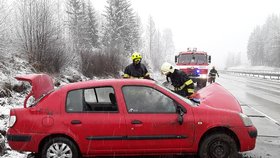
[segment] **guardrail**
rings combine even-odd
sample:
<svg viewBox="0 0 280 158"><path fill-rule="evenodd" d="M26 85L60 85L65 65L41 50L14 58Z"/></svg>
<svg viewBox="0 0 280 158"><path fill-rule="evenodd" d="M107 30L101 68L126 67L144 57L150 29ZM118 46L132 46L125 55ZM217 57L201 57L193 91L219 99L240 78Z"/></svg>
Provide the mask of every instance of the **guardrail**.
<svg viewBox="0 0 280 158"><path fill-rule="evenodd" d="M220 72L226 73L230 73L238 75L253 77L263 78L265 79L269 79L280 80L280 72L272 72L258 71L260 72L256 71L249 72L249 71L233 70L223 70Z"/></svg>

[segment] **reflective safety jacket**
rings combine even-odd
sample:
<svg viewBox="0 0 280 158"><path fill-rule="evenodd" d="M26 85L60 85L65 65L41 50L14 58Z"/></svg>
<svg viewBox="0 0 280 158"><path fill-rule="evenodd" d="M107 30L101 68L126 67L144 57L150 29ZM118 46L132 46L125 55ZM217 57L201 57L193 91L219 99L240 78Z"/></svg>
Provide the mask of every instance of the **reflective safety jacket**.
<svg viewBox="0 0 280 158"><path fill-rule="evenodd" d="M145 78L149 79L150 78L149 74L145 65L140 63L136 65L132 63L133 64L128 65L125 69L123 78L124 77L125 78Z"/></svg>
<svg viewBox="0 0 280 158"><path fill-rule="evenodd" d="M174 91L178 94L185 97L192 95L194 92L194 84L192 80L188 77L188 75L183 72L183 71L175 69L174 73L171 73L171 74L167 76L170 77L172 85L174 86Z"/></svg>

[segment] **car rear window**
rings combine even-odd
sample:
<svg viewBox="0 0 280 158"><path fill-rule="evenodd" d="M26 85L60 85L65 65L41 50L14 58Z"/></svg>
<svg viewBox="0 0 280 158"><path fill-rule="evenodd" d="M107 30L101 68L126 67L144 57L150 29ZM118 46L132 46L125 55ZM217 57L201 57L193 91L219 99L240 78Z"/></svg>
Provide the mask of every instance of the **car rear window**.
<svg viewBox="0 0 280 158"><path fill-rule="evenodd" d="M112 87L96 87L98 88L93 88L74 90L68 92L66 104L66 111L69 112L114 112L118 111L114 90Z"/></svg>

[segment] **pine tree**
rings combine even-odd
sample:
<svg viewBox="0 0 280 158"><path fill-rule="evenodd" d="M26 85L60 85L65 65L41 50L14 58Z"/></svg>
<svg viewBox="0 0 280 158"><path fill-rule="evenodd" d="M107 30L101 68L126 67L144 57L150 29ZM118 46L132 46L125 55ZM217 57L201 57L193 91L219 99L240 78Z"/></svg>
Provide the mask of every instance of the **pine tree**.
<svg viewBox="0 0 280 158"><path fill-rule="evenodd" d="M76 53L78 53L80 48L82 48L82 47L84 40L83 40L85 32L84 33L85 19L85 8L84 3L80 0L69 0L67 6L67 12L69 20L68 19L68 24L70 32L70 37L72 40L73 47L73 51Z"/></svg>
<svg viewBox="0 0 280 158"><path fill-rule="evenodd" d="M280 19L279 17L275 15L270 15L272 16L268 17L266 22L264 26L263 25L264 34L263 32L264 40L264 50L265 56L264 54L265 65L270 66L280 66L279 62L280 46Z"/></svg>
<svg viewBox="0 0 280 158"><path fill-rule="evenodd" d="M251 64L255 66L258 65L262 65L264 62L264 53L263 46L264 48L263 36L263 32L261 27L259 26L255 28L255 29L251 34L249 38L249 39L247 47L247 54L248 58L251 62Z"/></svg>
<svg viewBox="0 0 280 158"><path fill-rule="evenodd" d="M94 9L93 9L91 4L89 0L88 2L87 9L88 25L88 36L90 41L89 41L92 47L97 48L101 47L99 45L98 25L98 24Z"/></svg>
<svg viewBox="0 0 280 158"><path fill-rule="evenodd" d="M248 59L251 61L252 65L260 65L273 66L280 67L280 20L279 16L274 15L267 17L266 23L262 26L258 26L250 35L247 47L247 51Z"/></svg>
<svg viewBox="0 0 280 158"><path fill-rule="evenodd" d="M134 49L135 51L134 47L138 45L137 42L138 42L140 37L139 34L139 27L135 17L135 13L134 13L130 3L126 0L107 0L108 7L107 5L106 7L106 11L104 15L106 19L106 25L104 26L103 45L114 49L118 49L123 48L124 50L123 55L128 56Z"/></svg>

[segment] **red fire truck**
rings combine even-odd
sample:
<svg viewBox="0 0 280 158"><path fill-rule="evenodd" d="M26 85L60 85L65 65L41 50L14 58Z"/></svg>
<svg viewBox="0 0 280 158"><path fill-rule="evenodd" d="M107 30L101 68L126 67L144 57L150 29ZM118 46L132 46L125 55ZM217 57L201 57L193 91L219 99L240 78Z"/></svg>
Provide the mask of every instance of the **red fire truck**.
<svg viewBox="0 0 280 158"><path fill-rule="evenodd" d="M181 52L180 51L179 55L175 56L175 62L178 68L188 74L193 81L193 82L197 83L197 86L201 88L206 86L207 82L208 74L208 67L211 62L211 56L206 53L208 52L201 51L197 51L197 49L196 48L192 49L192 50L188 48L187 51Z"/></svg>

